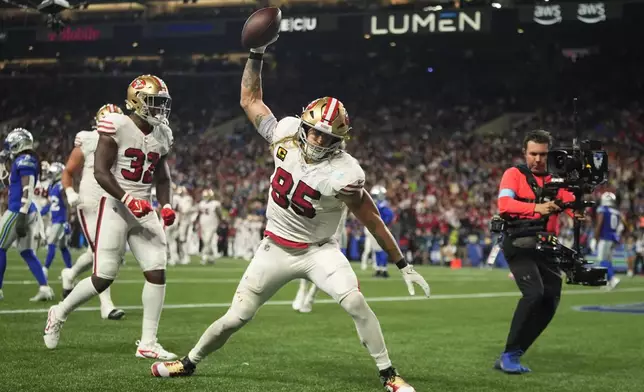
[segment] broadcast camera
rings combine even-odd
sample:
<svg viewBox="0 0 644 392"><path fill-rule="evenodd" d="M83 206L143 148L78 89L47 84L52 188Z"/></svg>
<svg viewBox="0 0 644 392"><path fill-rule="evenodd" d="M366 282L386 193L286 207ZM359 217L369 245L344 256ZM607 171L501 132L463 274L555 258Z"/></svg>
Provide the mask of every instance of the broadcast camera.
<svg viewBox="0 0 644 392"><path fill-rule="evenodd" d="M576 97L573 102L574 108L575 129L577 136L573 141L572 147L554 149L548 152L547 170L552 176L552 180L543 188L552 190L565 189L574 194L576 200L571 203L557 203L561 209L572 209L576 211L582 211L589 207L594 206L594 202L583 200L585 194L591 194L596 186L605 183L608 179L608 156L600 141L586 140L579 142L579 132L577 128L577 122ZM558 260L560 266L566 275L568 284L579 284L593 286L603 286L607 284L606 275L607 269L603 267L596 267L585 260L580 248L580 222L575 219L574 226L574 243L572 249L562 245L555 236L545 233L537 234L537 250L541 251Z"/></svg>
<svg viewBox="0 0 644 392"><path fill-rule="evenodd" d="M44 0L38 5L37 10L40 12L46 14L46 20L48 28L55 32L61 32L65 25L62 19L60 18L59 13L72 8L67 0Z"/></svg>
<svg viewBox="0 0 644 392"><path fill-rule="evenodd" d="M573 141L573 146L549 150L547 161L547 172L552 175L551 181L540 188L527 167L520 169L525 175L538 200L553 200L562 210L567 209L582 211L596 203L583 200L585 194L591 194L596 186L605 183L608 178L608 155L602 148L602 144L598 141L586 140L579 143L578 131L576 128L577 136ZM534 244L533 240L536 235L536 249L556 261L567 277L567 283L594 286L603 286L607 284L606 274L607 268L597 267L586 261L580 247L580 222L575 218L574 225L574 243L572 248L566 247L551 233L544 232L548 219L548 215L538 219L508 220L496 215L490 222L490 230L513 239L521 237L532 238L529 243ZM555 199L559 189L564 189L574 194L575 201L567 204ZM575 125L577 115L575 97Z"/></svg>

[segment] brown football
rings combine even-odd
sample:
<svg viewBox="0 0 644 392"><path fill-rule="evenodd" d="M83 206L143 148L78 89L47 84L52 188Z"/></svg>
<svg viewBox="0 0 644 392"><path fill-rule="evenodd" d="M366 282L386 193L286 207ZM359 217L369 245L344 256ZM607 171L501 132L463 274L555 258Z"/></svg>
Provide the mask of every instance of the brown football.
<svg viewBox="0 0 644 392"><path fill-rule="evenodd" d="M248 49L264 46L270 42L279 32L281 20L281 10L276 7L269 7L267 8L263 8L253 13L246 21L242 30L241 38L241 42L244 47Z"/></svg>

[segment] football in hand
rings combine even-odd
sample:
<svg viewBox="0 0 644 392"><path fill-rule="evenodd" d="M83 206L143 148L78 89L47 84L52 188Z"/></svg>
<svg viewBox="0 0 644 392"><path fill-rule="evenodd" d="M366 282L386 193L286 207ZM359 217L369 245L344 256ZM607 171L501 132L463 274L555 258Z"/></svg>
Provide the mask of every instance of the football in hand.
<svg viewBox="0 0 644 392"><path fill-rule="evenodd" d="M269 7L267 8L263 8L253 13L246 21L242 30L242 34L241 38L242 44L246 49L257 48L267 45L271 41L278 35L281 21L281 10L276 7Z"/></svg>

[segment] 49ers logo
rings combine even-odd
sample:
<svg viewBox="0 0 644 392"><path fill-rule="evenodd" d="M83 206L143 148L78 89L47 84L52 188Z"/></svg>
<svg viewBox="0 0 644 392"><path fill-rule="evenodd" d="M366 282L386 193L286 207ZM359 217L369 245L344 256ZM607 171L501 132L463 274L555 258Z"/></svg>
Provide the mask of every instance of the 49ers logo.
<svg viewBox="0 0 644 392"><path fill-rule="evenodd" d="M145 80L141 79L137 79L132 82L131 87L138 90L143 89L146 85L146 84Z"/></svg>

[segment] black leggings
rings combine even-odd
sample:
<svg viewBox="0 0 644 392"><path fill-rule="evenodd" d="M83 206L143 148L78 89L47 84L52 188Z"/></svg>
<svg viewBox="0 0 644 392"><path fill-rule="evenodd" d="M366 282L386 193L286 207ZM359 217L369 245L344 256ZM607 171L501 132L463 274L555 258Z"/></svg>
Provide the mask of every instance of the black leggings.
<svg viewBox="0 0 644 392"><path fill-rule="evenodd" d="M508 261L509 267L523 296L519 301L515 310L505 348L506 352L521 350L525 352L529 348L545 329L553 318L560 300L562 285L560 271L556 264L548 261L540 254L534 251L518 253Z"/></svg>

